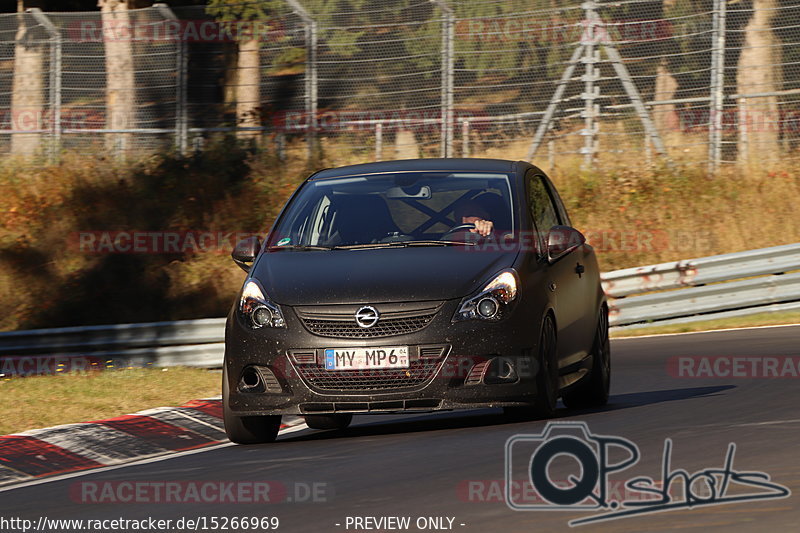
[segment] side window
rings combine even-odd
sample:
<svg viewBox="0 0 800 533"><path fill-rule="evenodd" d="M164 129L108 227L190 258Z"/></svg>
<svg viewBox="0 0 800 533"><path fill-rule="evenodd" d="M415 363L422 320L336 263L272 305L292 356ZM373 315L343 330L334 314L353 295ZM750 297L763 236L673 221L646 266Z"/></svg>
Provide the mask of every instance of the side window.
<svg viewBox="0 0 800 533"><path fill-rule="evenodd" d="M527 176L528 186L528 202L532 217L538 231L545 235L550 229L550 228L561 223L556 207L550 194L549 189L542 176L531 173Z"/></svg>
<svg viewBox="0 0 800 533"><path fill-rule="evenodd" d="M565 207L563 201L560 196L558 192L549 179L544 178L548 185L548 190L550 190L562 225L568 226L572 225Z"/></svg>
<svg viewBox="0 0 800 533"><path fill-rule="evenodd" d="M326 224L330 222L329 212L331 202L329 196L323 196L316 208L311 220L311 224L309 231L308 242L312 245L319 245L327 240L326 232L327 230Z"/></svg>

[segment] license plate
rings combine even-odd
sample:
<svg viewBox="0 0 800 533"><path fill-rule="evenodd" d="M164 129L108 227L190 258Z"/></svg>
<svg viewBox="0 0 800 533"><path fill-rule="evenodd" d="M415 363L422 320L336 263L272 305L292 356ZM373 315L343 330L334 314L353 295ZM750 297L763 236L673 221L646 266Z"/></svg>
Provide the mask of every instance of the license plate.
<svg viewBox="0 0 800 533"><path fill-rule="evenodd" d="M408 346L396 346L394 347L359 348L325 349L325 370L352 370L398 368L409 368Z"/></svg>

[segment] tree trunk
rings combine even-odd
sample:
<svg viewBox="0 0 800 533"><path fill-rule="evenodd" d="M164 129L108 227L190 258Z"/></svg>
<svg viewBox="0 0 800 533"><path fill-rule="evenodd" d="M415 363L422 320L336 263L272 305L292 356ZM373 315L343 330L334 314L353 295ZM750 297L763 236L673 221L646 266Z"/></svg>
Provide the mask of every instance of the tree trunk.
<svg viewBox="0 0 800 533"><path fill-rule="evenodd" d="M104 31L105 40L106 86L106 128L114 130L130 129L135 127L135 87L133 53L133 42L123 37L115 38L116 35L125 35L120 29L130 27L129 3L125 0L98 0L101 9L102 25L108 31ZM114 133L106 135L106 148L119 154L131 148L131 133Z"/></svg>
<svg viewBox="0 0 800 533"><path fill-rule="evenodd" d="M396 159L415 159L420 157L420 149L415 135L412 131L405 129L401 129L396 132L395 147L395 155Z"/></svg>
<svg viewBox="0 0 800 533"><path fill-rule="evenodd" d="M657 68L656 75L654 100L658 101L674 99L678 88L678 84L675 78L668 69L668 63L666 59L662 59ZM678 131L679 123L675 103L656 106L653 113L654 122L662 138L669 139L670 133Z"/></svg>
<svg viewBox="0 0 800 533"><path fill-rule="evenodd" d="M237 70L237 128L252 128L261 126L261 97L260 93L261 81L260 43L258 39L247 39L239 42ZM242 139L257 139L260 135L260 131L238 131L238 137Z"/></svg>
<svg viewBox="0 0 800 533"><path fill-rule="evenodd" d="M773 19L777 16L777 0L753 0L753 14L745 29L745 43L738 62L736 93L743 94L773 92L781 89L780 47L775 46L779 43L771 28ZM739 124L738 161L745 166L756 159L760 162L776 161L779 157L779 108L777 95L747 99L747 112L739 119L746 122Z"/></svg>
<svg viewBox="0 0 800 533"><path fill-rule="evenodd" d="M18 27L15 43L15 53L11 111L11 130L22 131L41 130L44 126L44 74L43 69L46 50L41 36L34 36L33 32L37 25L30 16L21 14L27 9L41 6L41 2L19 0L18 5ZM41 145L41 133L21 133L11 135L11 154L29 157L34 155Z"/></svg>
<svg viewBox="0 0 800 533"><path fill-rule="evenodd" d="M236 109L238 78L237 74L238 60L238 47L236 43L223 43L224 70L223 81L223 112L225 121L235 121L236 115Z"/></svg>

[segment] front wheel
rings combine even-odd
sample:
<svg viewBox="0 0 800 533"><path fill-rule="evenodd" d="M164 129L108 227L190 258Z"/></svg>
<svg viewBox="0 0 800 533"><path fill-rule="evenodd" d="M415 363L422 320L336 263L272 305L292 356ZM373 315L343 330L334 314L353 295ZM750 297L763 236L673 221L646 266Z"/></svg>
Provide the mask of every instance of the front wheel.
<svg viewBox="0 0 800 533"><path fill-rule="evenodd" d="M540 356L540 368L537 377L537 392L534 409L539 418L551 418L555 415L558 396L558 373L556 333L552 318L547 316L543 326L539 350Z"/></svg>
<svg viewBox="0 0 800 533"><path fill-rule="evenodd" d="M558 397L557 337L554 324L551 317L547 315L543 324L538 353L538 362L539 370L536 377L536 395L532 407L515 407L505 408L504 412L514 418L526 418L533 416L542 419L548 419L555 416Z"/></svg>
<svg viewBox="0 0 800 533"><path fill-rule="evenodd" d="M229 387L227 366L224 362L222 391L223 401L223 418L225 431L230 441L239 444L258 444L275 442L280 428L281 415L253 416L238 416L231 411L229 405Z"/></svg>
<svg viewBox="0 0 800 533"><path fill-rule="evenodd" d="M611 354L608 327L607 313L603 310L600 314L592 351L593 364L589 375L573 389L565 393L562 398L565 405L570 408L578 408L599 407L607 404L609 397L611 372L610 359Z"/></svg>

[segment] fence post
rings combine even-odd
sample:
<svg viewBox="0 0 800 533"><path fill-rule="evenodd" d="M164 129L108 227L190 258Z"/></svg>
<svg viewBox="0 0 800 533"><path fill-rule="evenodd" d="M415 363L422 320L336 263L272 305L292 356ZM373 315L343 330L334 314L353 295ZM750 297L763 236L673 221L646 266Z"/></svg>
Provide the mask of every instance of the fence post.
<svg viewBox="0 0 800 533"><path fill-rule="evenodd" d="M186 155L188 151L188 64L187 42L183 39L179 37L177 45L176 100L175 133L175 145L178 152L182 155ZM157 9L162 18L169 21L179 21L179 19L171 8L167 4L157 3L152 6Z"/></svg>
<svg viewBox="0 0 800 533"><path fill-rule="evenodd" d="M709 130L709 157L708 167L711 174L717 171L721 162L722 128L722 114L724 110L724 80L725 64L726 0L714 0L712 43L712 60L711 64Z"/></svg>
<svg viewBox="0 0 800 533"><path fill-rule="evenodd" d="M462 119L462 157L466 158L470 157L470 121L467 119Z"/></svg>
<svg viewBox="0 0 800 533"><path fill-rule="evenodd" d="M582 60L585 66L584 83L584 91L581 96L584 101L584 108L583 112L584 126L582 133L584 137L584 145L582 150L584 161L584 168L591 168L594 162L597 143L598 124L595 119L599 113L594 100L599 96L599 87L595 87L595 82L598 78L595 64L599 62L599 51L594 48L599 41L597 32L602 30L599 26L600 18L595 10L597 6L592 1L582 5L586 12L583 45L584 43L584 56Z"/></svg>
<svg viewBox="0 0 800 533"><path fill-rule="evenodd" d="M442 31L441 58L442 81L441 94L441 156L447 158L453 156L454 118L454 112L453 108L454 102L454 39L455 13L445 0L432 0L443 12Z"/></svg>
<svg viewBox="0 0 800 533"><path fill-rule="evenodd" d="M60 153L62 129L61 115L62 101L62 40L60 32L48 17L38 8L32 8L27 11L44 27L51 36L51 55L49 95L53 137L50 148L50 161L55 161Z"/></svg>
<svg viewBox="0 0 800 533"><path fill-rule="evenodd" d="M383 123L378 121L375 125L375 161L379 161L382 160L383 140Z"/></svg>
<svg viewBox="0 0 800 533"><path fill-rule="evenodd" d="M748 122L747 99L748 98L742 97L738 99L738 123L740 146L745 154L744 159L740 155L739 159L745 161L748 170L750 161L749 158L750 154L748 130Z"/></svg>
<svg viewBox="0 0 800 533"><path fill-rule="evenodd" d="M286 137L285 133L281 132L276 135L275 140L275 144L277 156L280 161L286 161Z"/></svg>
<svg viewBox="0 0 800 533"><path fill-rule="evenodd" d="M305 83L305 111L307 118L307 138L309 159L314 159L318 152L318 141L317 137L318 125L318 66L317 62L318 34L318 26L316 21L306 9L296 0L286 0L296 15L302 19L304 27L306 50Z"/></svg>

